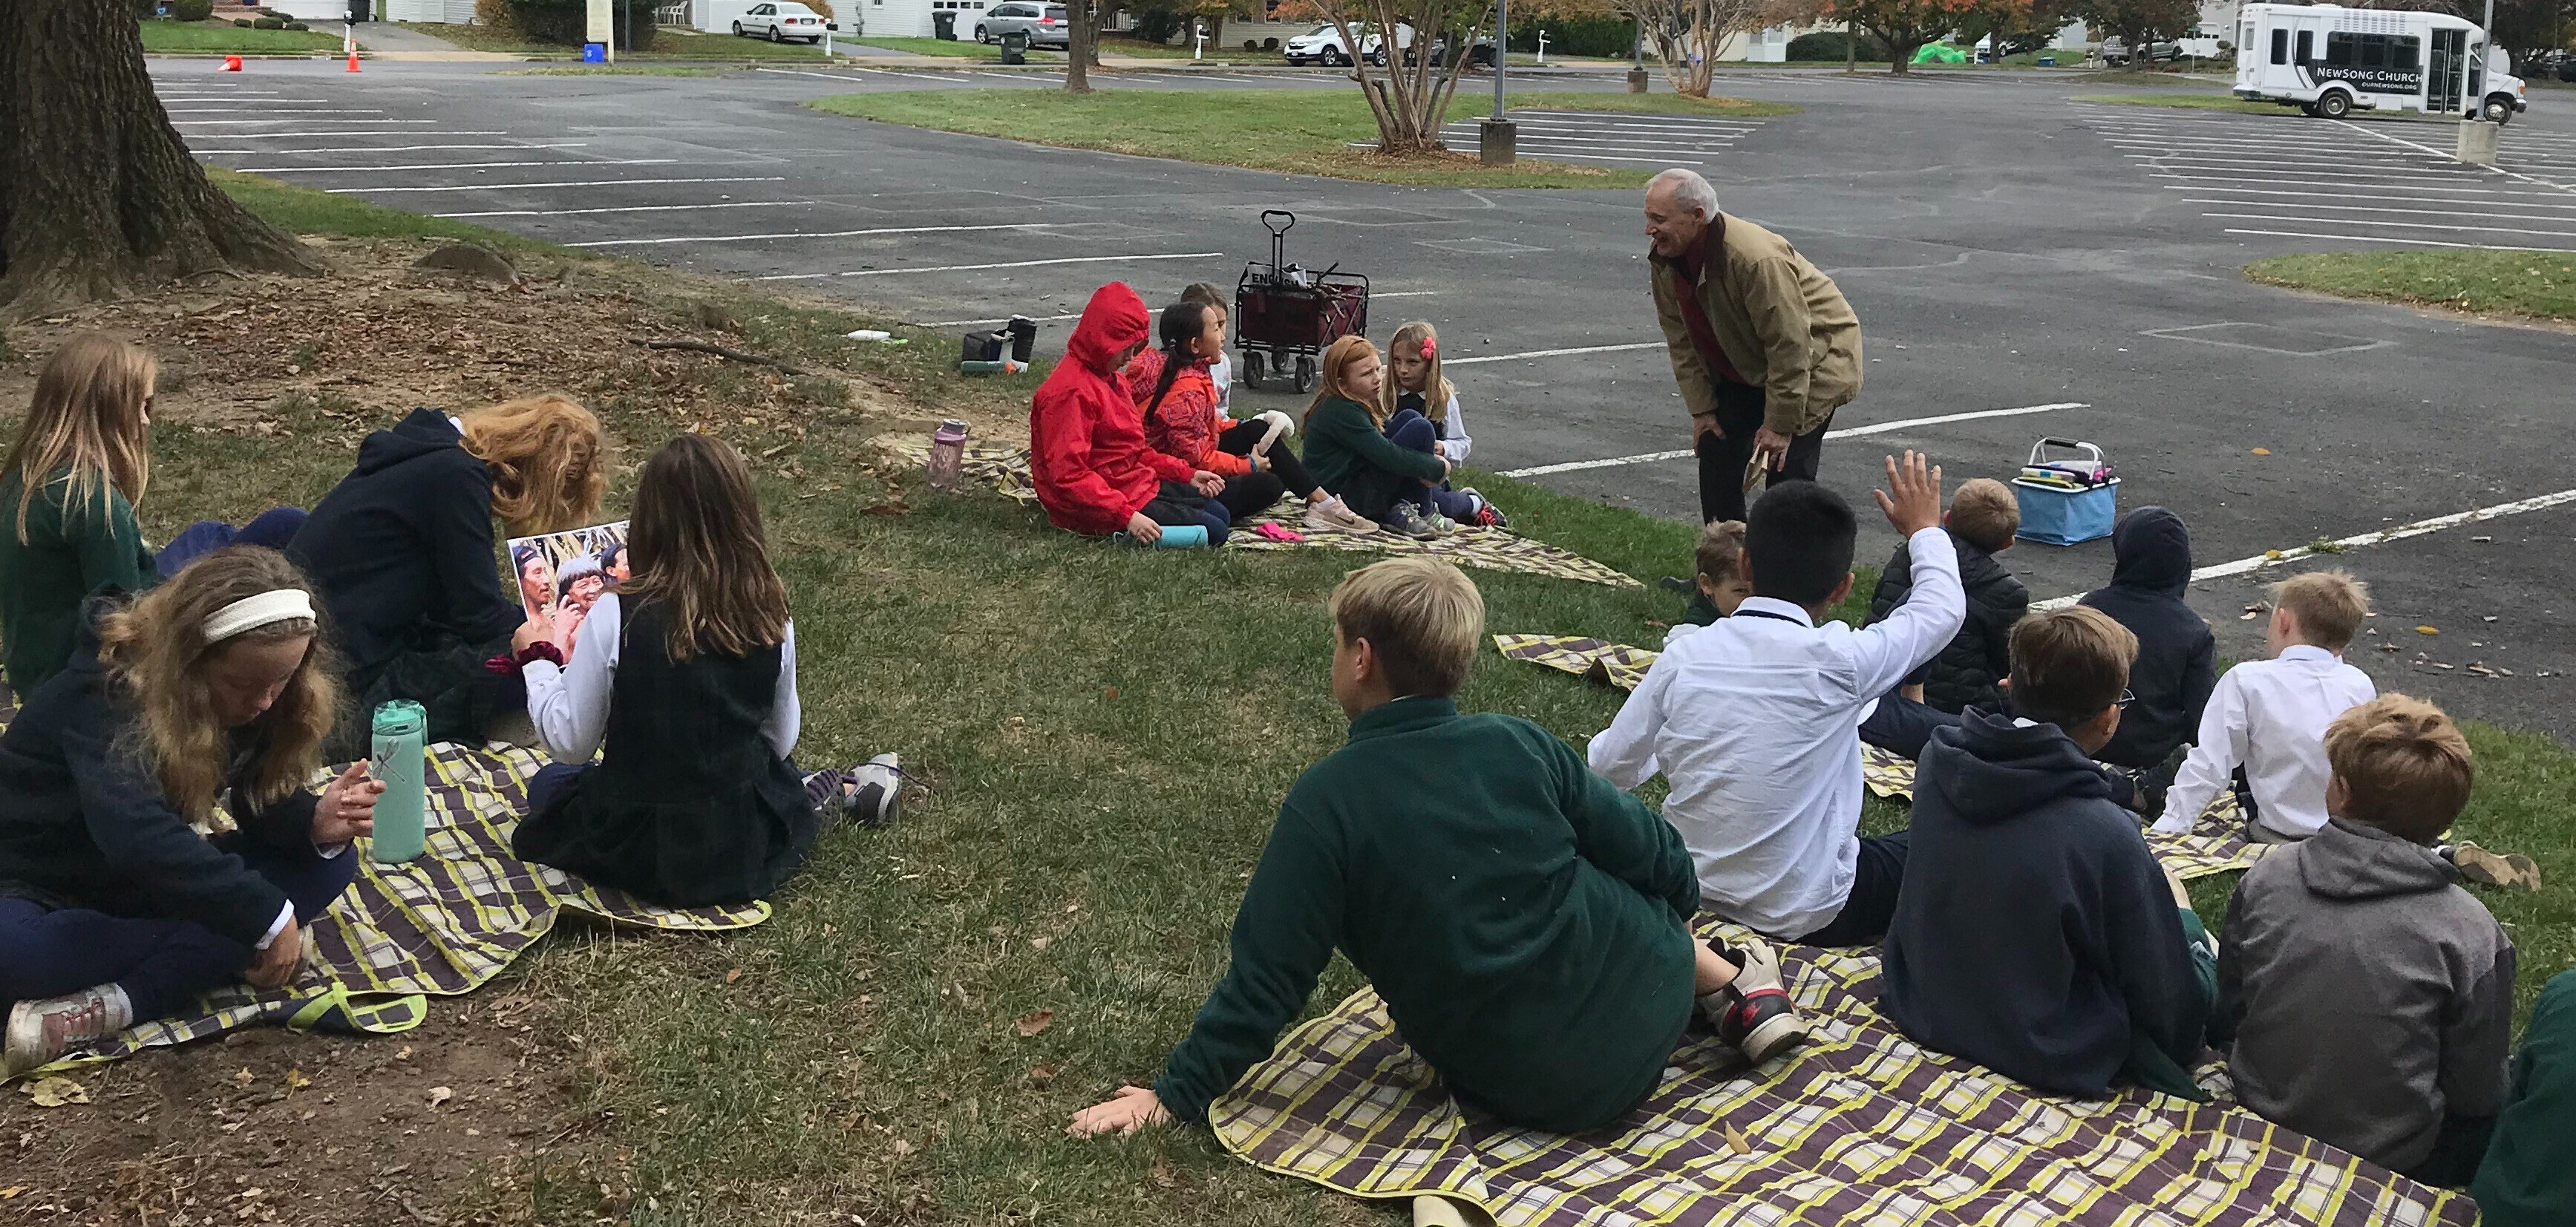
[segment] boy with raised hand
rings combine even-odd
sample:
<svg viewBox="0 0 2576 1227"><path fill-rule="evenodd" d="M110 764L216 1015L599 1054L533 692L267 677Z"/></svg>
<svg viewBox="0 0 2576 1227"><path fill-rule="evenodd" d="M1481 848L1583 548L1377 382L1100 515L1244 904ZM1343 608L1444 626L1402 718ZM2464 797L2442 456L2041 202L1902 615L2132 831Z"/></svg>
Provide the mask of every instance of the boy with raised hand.
<svg viewBox="0 0 2576 1227"><path fill-rule="evenodd" d="M2159 867L2131 814L2114 801L2110 780L2090 758L2117 730L2137 640L2099 610L2078 607L2038 614L2021 621L2010 634L2009 707L1972 708L1925 746L1916 777L1905 878L1885 945L1882 1005L1905 1033L1927 1048L1960 1056L2046 1091L2098 1098L2118 1080L2200 1100L2187 1066L2199 1050L2215 990L2213 949L2185 894Z"/></svg>
<svg viewBox="0 0 2576 1227"><path fill-rule="evenodd" d="M1866 708L1952 640L1965 616L1954 548L1941 528L1940 471L1909 451L1886 462L1890 490L1875 494L1883 514L1909 542L1913 584L1907 599L1878 624L1858 632L1823 615L1851 589L1857 523L1842 497L1816 482L1783 483L1764 494L1750 514L1740 563L1754 590L1729 618L1669 643L1611 726L1590 743L1590 765L1622 788L1633 788L1660 771L1672 786L1663 811L1695 861L1702 903L1720 915L1780 939L1823 945L1864 945L1885 932L1905 869L1906 833L1862 839L1857 832L1862 806L1860 720Z"/></svg>
<svg viewBox="0 0 2576 1227"><path fill-rule="evenodd" d="M2371 678L2341 658L2370 611L2366 586L2346 572L2333 570L2301 574L2272 587L2274 609L2266 632L2266 660L2239 664L2220 677L2205 709L2196 742L2166 795L2163 813L2152 829L2161 834L2188 833L2208 804L2241 775L2237 791L2246 814L2246 836L2256 842L2281 843L2307 838L2326 825L2328 766L2323 737L2328 726L2345 711L2369 701L2377 692Z"/></svg>
<svg viewBox="0 0 2576 1227"><path fill-rule="evenodd" d="M2226 920L2219 962L2219 1030L2232 1028L2231 1072L2242 1105L2274 1121L2427 1184L2460 1186L2475 1172L2504 1097L2517 952L2487 908L2458 885L2456 871L2431 845L2464 808L2472 789L2473 763L2467 742L2441 711L2424 701L2391 693L2342 713L2322 738L2331 773L2325 789L2329 822L2308 839L2266 854L2239 882Z"/></svg>
<svg viewBox="0 0 2576 1227"><path fill-rule="evenodd" d="M1686 924L1699 902L1689 860L1674 832L1640 803L1591 773L1572 749L1536 724L1501 714L1460 715L1453 700L1483 637L1483 599L1471 581L1447 562L1411 556L1356 570L1333 592L1332 693L1351 720L1349 743L1303 774L1284 802L1232 926L1231 964L1151 1090L1132 1086L1073 1118L1070 1134L1130 1133L1145 1123L1204 1120L1207 1106L1271 1051L1280 1031L1297 1017L1336 948L1373 982L1399 1032L1460 1100L1527 1128L1576 1133L1615 1122L1657 1085L1695 1006L1712 1016L1721 1038L1761 1063L1805 1034L1766 945L1722 953L1695 942Z"/></svg>
<svg viewBox="0 0 2576 1227"><path fill-rule="evenodd" d="M2005 484L1985 477L1961 483L1942 522L1957 552L1967 612L1960 631L1934 658L1906 679L1906 696L1945 713L1958 713L1972 706L1995 706L2003 699L1999 684L2010 668L2007 644L2012 628L2026 615L2031 599L2026 587L1994 557L2013 544L2020 522L2017 500ZM1902 542L1894 551L1873 593L1870 621L1879 621L1904 600L1910 586L1910 552Z"/></svg>

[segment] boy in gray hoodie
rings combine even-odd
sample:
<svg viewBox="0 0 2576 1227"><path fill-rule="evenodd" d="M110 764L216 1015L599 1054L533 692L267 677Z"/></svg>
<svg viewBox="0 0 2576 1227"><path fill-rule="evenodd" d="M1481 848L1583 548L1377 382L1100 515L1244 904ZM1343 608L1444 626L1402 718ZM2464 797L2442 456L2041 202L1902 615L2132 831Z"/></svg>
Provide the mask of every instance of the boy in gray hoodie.
<svg viewBox="0 0 2576 1227"><path fill-rule="evenodd" d="M2232 1071L2240 1102L2269 1119L2425 1183L2458 1187L2474 1174L2504 1097L2516 953L2505 932L2431 845L2466 806L2472 783L2471 752L2458 730L2431 703L2390 693L2344 712L2325 733L2328 825L2305 842L2273 848L2239 883L2223 933L2219 963L2219 1031L2233 1025Z"/></svg>

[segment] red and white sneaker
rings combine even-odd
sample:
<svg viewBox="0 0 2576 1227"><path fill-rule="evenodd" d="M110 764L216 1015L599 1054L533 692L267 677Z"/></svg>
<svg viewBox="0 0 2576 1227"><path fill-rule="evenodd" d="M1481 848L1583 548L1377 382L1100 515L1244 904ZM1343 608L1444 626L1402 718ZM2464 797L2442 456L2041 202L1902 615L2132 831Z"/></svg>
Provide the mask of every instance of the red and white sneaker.
<svg viewBox="0 0 2576 1227"><path fill-rule="evenodd" d="M1698 1000L1723 1041L1743 1052L1755 1064L1759 1065L1805 1039L1809 1023L1799 1015L1783 984L1776 951L1756 938L1739 949L1718 948L1720 954L1739 967L1737 978L1727 986Z"/></svg>
<svg viewBox="0 0 2576 1227"><path fill-rule="evenodd" d="M58 998L21 1001L14 1005L7 1018L4 1045L0 1045L0 1077L10 1077L49 1064L69 1052L115 1035L132 1024L131 1006L123 990L112 982Z"/></svg>

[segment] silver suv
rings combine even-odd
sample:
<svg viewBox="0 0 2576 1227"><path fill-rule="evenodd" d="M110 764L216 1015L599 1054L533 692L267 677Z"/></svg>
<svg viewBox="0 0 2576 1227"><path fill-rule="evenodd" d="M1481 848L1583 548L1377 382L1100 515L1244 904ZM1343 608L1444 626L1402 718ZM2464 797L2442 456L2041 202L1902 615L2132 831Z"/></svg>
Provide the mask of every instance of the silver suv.
<svg viewBox="0 0 2576 1227"><path fill-rule="evenodd" d="M1031 46L1069 48L1070 31L1065 4L1041 3L1036 0L1006 0L993 5L978 17L974 32L978 43L998 43L1004 34L1016 30L1027 33Z"/></svg>

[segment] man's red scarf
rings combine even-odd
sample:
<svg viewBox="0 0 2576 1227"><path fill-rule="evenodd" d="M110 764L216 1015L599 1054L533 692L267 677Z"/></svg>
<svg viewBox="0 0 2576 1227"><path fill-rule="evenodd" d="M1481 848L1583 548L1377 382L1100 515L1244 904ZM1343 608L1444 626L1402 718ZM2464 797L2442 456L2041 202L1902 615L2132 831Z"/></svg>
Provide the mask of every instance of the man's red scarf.
<svg viewBox="0 0 2576 1227"><path fill-rule="evenodd" d="M1698 242L1670 264L1675 281L1675 289L1686 328L1695 347L1721 381L1742 386L1752 386L1735 368L1724 353L1701 305L1697 284L1712 249L1722 245L1723 215L1710 220Z"/></svg>

